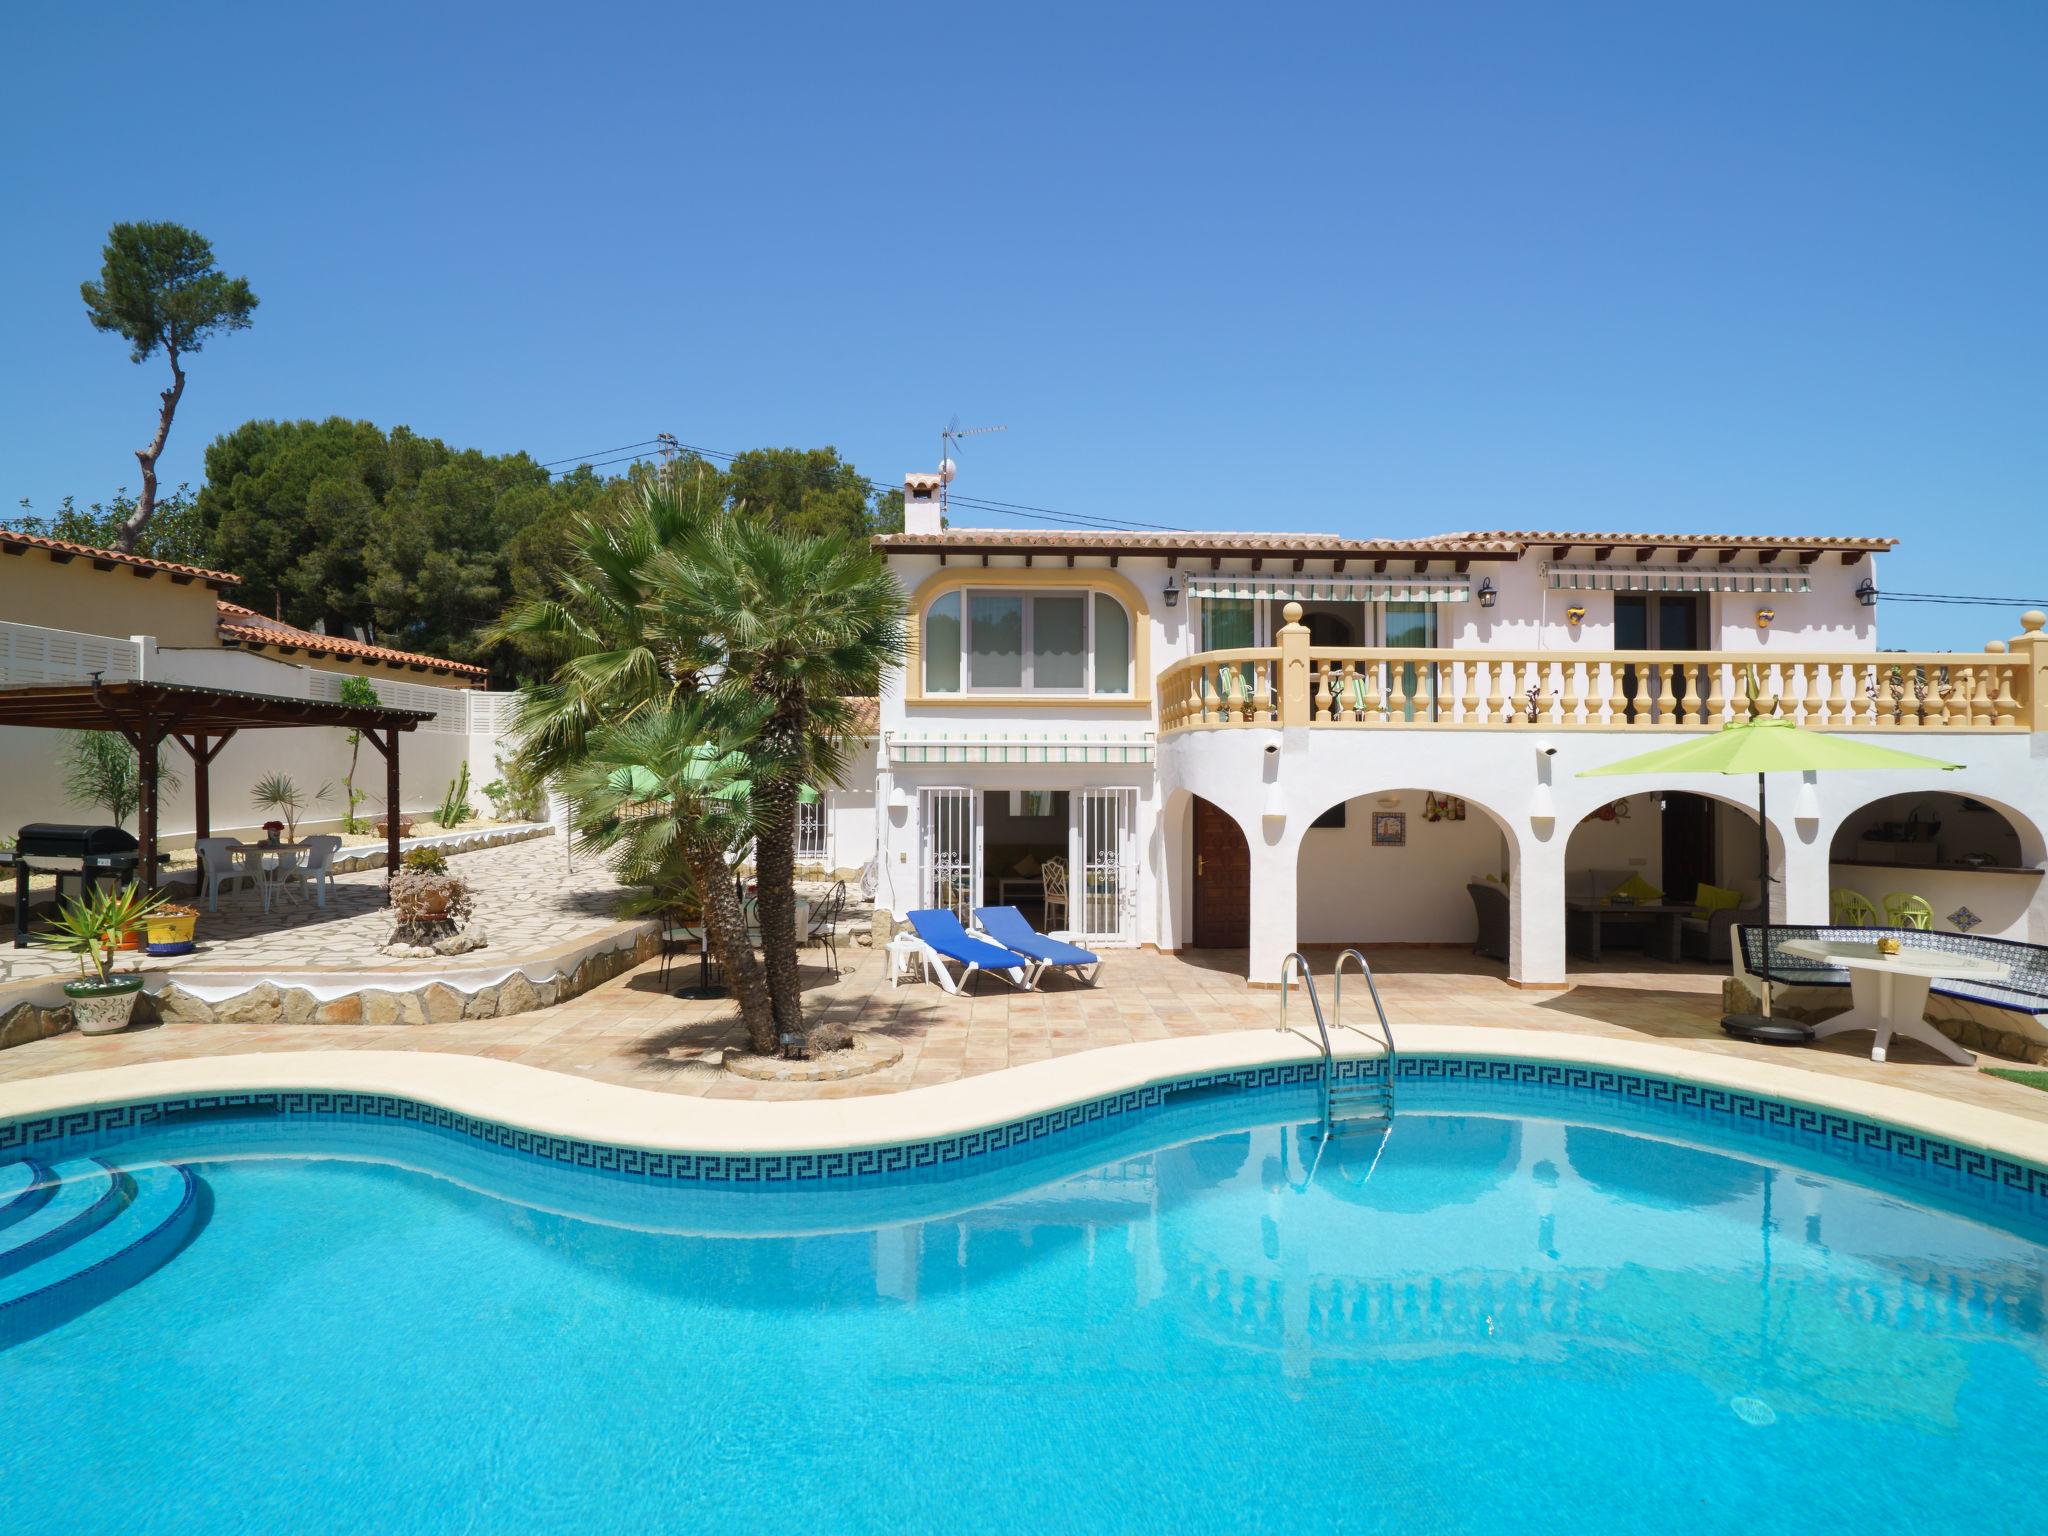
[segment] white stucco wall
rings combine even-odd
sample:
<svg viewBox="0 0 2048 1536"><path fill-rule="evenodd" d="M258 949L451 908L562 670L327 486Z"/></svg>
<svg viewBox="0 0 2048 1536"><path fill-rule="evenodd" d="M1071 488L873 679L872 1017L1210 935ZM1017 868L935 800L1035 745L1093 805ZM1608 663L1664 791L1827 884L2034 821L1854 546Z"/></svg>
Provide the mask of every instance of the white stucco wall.
<svg viewBox="0 0 2048 1536"><path fill-rule="evenodd" d="M1347 800L1344 828L1310 827L1304 834L1296 871L1297 942L1308 944L1416 942L1469 943L1476 935L1476 918L1466 884L1489 874L1498 876L1506 865L1505 835L1483 810L1468 806L1465 821L1424 821L1425 791L1407 790ZM1398 847L1373 845L1370 821L1379 812L1405 815L1405 843Z"/></svg>

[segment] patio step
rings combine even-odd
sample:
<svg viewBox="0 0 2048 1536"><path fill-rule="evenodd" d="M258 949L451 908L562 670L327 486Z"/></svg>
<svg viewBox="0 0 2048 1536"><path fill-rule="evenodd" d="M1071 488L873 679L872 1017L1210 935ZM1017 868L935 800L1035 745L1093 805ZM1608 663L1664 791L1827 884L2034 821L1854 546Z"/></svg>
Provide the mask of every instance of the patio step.
<svg viewBox="0 0 2048 1536"><path fill-rule="evenodd" d="M96 1159L79 1159L58 1163L48 1171L48 1181L56 1181L40 1207L0 1232L0 1277L10 1276L106 1224L126 1203L127 1191L117 1171Z"/></svg>
<svg viewBox="0 0 2048 1536"><path fill-rule="evenodd" d="M134 1164L122 1171L95 1164L121 1192L112 1215L84 1230L72 1225L73 1239L0 1279L0 1350L65 1323L142 1279L178 1252L199 1223L204 1209L199 1180L185 1168L155 1162Z"/></svg>
<svg viewBox="0 0 2048 1536"><path fill-rule="evenodd" d="M48 1168L34 1160L24 1159L0 1166L0 1229L4 1229L38 1209L47 1201L51 1192L51 1178Z"/></svg>

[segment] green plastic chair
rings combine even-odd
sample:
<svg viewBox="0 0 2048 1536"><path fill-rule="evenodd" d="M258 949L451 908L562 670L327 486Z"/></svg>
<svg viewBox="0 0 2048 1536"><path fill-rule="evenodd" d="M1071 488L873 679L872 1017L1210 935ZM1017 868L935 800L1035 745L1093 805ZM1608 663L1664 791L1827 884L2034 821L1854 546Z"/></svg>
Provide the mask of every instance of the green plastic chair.
<svg viewBox="0 0 2048 1536"><path fill-rule="evenodd" d="M1831 896L1831 914L1834 925L1840 927L1871 928L1879 926L1879 915L1875 907L1861 894L1850 890L1837 890Z"/></svg>
<svg viewBox="0 0 2048 1536"><path fill-rule="evenodd" d="M1884 907L1891 926L1931 931L1934 917L1932 906L1922 897L1903 893L1895 893L1884 896Z"/></svg>

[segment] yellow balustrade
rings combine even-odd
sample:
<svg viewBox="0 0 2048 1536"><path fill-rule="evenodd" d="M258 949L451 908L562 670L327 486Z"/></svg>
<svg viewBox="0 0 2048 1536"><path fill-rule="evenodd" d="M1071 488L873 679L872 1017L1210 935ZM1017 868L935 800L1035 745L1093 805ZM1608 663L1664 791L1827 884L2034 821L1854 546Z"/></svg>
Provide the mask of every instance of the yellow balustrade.
<svg viewBox="0 0 2048 1536"><path fill-rule="evenodd" d="M1328 728L1386 729L1705 730L1757 714L1778 714L1811 729L1879 732L1902 730L2004 732L2048 729L2048 640L2038 614L2029 613L2027 634L1979 653L1750 654L1723 652L1612 652L1310 647L1299 625L1281 631L1279 646L1207 652L1175 663L1160 675L1161 733L1193 728L1294 725Z"/></svg>

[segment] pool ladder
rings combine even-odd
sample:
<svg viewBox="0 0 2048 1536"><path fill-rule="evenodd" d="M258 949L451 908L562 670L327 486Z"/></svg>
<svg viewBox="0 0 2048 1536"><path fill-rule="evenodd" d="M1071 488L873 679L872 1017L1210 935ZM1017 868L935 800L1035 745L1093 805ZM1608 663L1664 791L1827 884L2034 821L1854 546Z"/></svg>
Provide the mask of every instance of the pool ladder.
<svg viewBox="0 0 2048 1536"><path fill-rule="evenodd" d="M1326 1137L1340 1133L1347 1124L1382 1121L1390 1129L1395 1109L1395 1084L1398 1056L1392 1031L1369 962L1359 949L1349 947L1339 954L1333 973L1333 1003L1330 1022L1326 1024L1312 972L1300 951L1291 952L1282 962L1279 1029L1286 1032L1289 991L1294 978L1298 973L1317 1025L1322 1064L1320 1083L1322 1134ZM1342 984L1345 962L1354 959L1371 995L1379 1028L1378 1043L1385 1049L1385 1074L1376 1081L1336 1084L1335 1067L1330 1037L1332 1028L1342 1029Z"/></svg>

